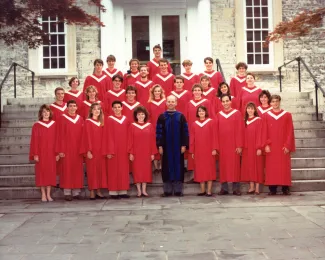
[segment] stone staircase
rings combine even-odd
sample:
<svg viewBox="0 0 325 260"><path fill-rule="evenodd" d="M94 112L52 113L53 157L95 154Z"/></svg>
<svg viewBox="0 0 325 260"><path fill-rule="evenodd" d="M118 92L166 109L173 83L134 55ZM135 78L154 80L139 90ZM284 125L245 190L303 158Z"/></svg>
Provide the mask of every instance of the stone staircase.
<svg viewBox="0 0 325 260"><path fill-rule="evenodd" d="M23 98L17 99L8 99L7 104L3 106L2 123L2 127L0 130L0 199L36 198L40 197L39 189L35 187L34 176L34 165L28 161L29 146L31 127L36 120L39 107L41 104L53 102L53 98L37 98L33 99ZM292 156L292 174L293 184L292 191L312 191L325 190L325 122L315 121L315 109L309 97L309 93L306 92L302 93L280 93L283 99L282 104L283 108L293 114L297 151ZM153 195L157 195L162 192L161 177L155 174L153 183L148 188L148 192ZM184 189L184 194L196 194L199 190L199 184L185 184ZM59 189L53 188L54 197L62 197L64 193ZM246 191L247 185L242 185L242 190ZM131 194L135 194L135 188L132 186ZM219 190L219 183L215 183L215 188ZM263 191L267 191L266 186Z"/></svg>

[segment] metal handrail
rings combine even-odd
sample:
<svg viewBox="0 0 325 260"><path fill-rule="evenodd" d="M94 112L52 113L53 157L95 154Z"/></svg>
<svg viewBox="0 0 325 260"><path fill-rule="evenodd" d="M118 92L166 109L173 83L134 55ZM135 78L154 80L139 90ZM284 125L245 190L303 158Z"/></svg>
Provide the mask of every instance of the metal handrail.
<svg viewBox="0 0 325 260"><path fill-rule="evenodd" d="M315 84L315 90L316 112L316 116L317 120L319 120L318 105L318 91L319 89L322 93L324 98L325 96L325 91L321 86L312 72L305 62L301 57L296 57L296 58L278 67L279 75L280 88L280 92L282 92L282 67L284 67L295 61L299 62L298 63L298 76L299 88L299 92L301 92L301 65L302 63L305 69L306 69L310 76L313 80Z"/></svg>
<svg viewBox="0 0 325 260"><path fill-rule="evenodd" d="M223 71L220 60L218 58L216 59L217 71L221 71L220 72L223 78L224 83L225 81L224 72Z"/></svg>
<svg viewBox="0 0 325 260"><path fill-rule="evenodd" d="M4 83L7 79L13 68L14 70L14 98L18 97L17 96L17 74L16 70L17 66L21 68L30 72L31 72L32 76L32 98L34 98L34 90L35 76L35 72L26 67L23 66L15 62L13 62L10 66L3 80L1 81L0 86L0 108L1 110L2 104L1 105L2 88ZM1 129L1 114L2 114L0 110L0 127Z"/></svg>

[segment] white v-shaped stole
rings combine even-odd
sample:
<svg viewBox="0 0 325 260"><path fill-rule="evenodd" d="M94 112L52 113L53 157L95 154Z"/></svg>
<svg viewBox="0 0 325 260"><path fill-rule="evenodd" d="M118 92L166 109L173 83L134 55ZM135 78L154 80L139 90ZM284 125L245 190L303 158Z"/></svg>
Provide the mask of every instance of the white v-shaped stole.
<svg viewBox="0 0 325 260"><path fill-rule="evenodd" d="M157 106L160 106L166 99L165 98L161 100L158 102L154 101L150 101Z"/></svg>
<svg viewBox="0 0 325 260"><path fill-rule="evenodd" d="M73 123L76 124L78 120L80 117L79 115L76 115L75 119L73 119L67 115L65 114L63 114L64 117Z"/></svg>
<svg viewBox="0 0 325 260"><path fill-rule="evenodd" d="M153 58L151 61L157 68L159 65Z"/></svg>
<svg viewBox="0 0 325 260"><path fill-rule="evenodd" d="M258 90L260 89L257 87L256 87L252 89L248 89L250 88L243 87L242 89L246 90L247 92L252 93Z"/></svg>
<svg viewBox="0 0 325 260"><path fill-rule="evenodd" d="M129 110L132 110L140 104L141 103L137 102L132 105L130 105L124 101L122 101L122 104L129 108Z"/></svg>
<svg viewBox="0 0 325 260"><path fill-rule="evenodd" d="M260 120L261 118L260 117L256 117L250 121L248 121L247 119L246 124L249 125L256 121L256 120Z"/></svg>
<svg viewBox="0 0 325 260"><path fill-rule="evenodd" d="M126 91L123 89L121 91L117 93L111 90L108 91L109 93L117 97L118 97Z"/></svg>
<svg viewBox="0 0 325 260"><path fill-rule="evenodd" d="M114 73L111 73L107 70L103 70L104 74L105 73L111 78L119 72L119 71L117 68Z"/></svg>
<svg viewBox="0 0 325 260"><path fill-rule="evenodd" d="M95 77L97 76L91 75L89 76L91 77L97 81L97 82L101 82L103 79L107 77L107 75L104 75L100 78Z"/></svg>
<svg viewBox="0 0 325 260"><path fill-rule="evenodd" d="M269 114L271 116L276 120L277 120L283 116L285 113L286 115L286 111L281 112L279 115L276 115L271 112L273 111L268 111L267 114Z"/></svg>
<svg viewBox="0 0 325 260"><path fill-rule="evenodd" d="M210 88L205 92L201 93L205 96L206 96L215 89L211 87L212 88Z"/></svg>
<svg viewBox="0 0 325 260"><path fill-rule="evenodd" d="M128 75L130 75L134 78L138 77L139 76L139 72L135 74L131 73Z"/></svg>
<svg viewBox="0 0 325 260"><path fill-rule="evenodd" d="M233 111L232 111L228 114L227 114L222 111L219 112L220 114L221 115L225 118L227 119L239 110L233 109Z"/></svg>
<svg viewBox="0 0 325 260"><path fill-rule="evenodd" d="M143 125L140 125L136 123L132 123L133 125L142 130L148 126L149 125L151 124L149 123L147 123Z"/></svg>
<svg viewBox="0 0 325 260"><path fill-rule="evenodd" d="M148 85L149 85L153 82L150 80L148 80L147 83L144 84L140 81L136 81L136 84L138 84L142 86L144 88L148 87Z"/></svg>
<svg viewBox="0 0 325 260"><path fill-rule="evenodd" d="M61 111L65 111L67 109L67 105L66 104L62 107L57 105L53 103L49 106L52 106L56 108Z"/></svg>
<svg viewBox="0 0 325 260"><path fill-rule="evenodd" d="M263 114L273 109L271 108L273 107L270 107L264 110L261 106L259 106L257 107L259 111Z"/></svg>
<svg viewBox="0 0 325 260"><path fill-rule="evenodd" d="M194 122L201 127L201 128L213 119L209 118L207 120L201 123L202 122L196 121Z"/></svg>
<svg viewBox="0 0 325 260"><path fill-rule="evenodd" d="M171 77L174 75L170 73L170 74L165 77L161 76L163 75L157 74L155 75L158 77L165 82L166 81Z"/></svg>
<svg viewBox="0 0 325 260"><path fill-rule="evenodd" d="M196 107L201 104L208 99L203 99L198 102L196 102L192 100L190 100L191 104L195 106Z"/></svg>
<svg viewBox="0 0 325 260"><path fill-rule="evenodd" d="M75 93L68 91L67 94L68 94L75 97L79 97L80 95L81 93L82 95L82 91L77 91L79 92Z"/></svg>
<svg viewBox="0 0 325 260"><path fill-rule="evenodd" d="M51 121L51 122L47 124L43 122L39 121L38 122L38 123L47 128L50 128L55 122L56 121Z"/></svg>
<svg viewBox="0 0 325 260"><path fill-rule="evenodd" d="M241 79L239 77L236 76L234 77L238 82L243 83L245 80L246 82L246 77Z"/></svg>
<svg viewBox="0 0 325 260"><path fill-rule="evenodd" d="M203 72L203 74L211 78L212 77L218 72L216 71L214 71L214 72L210 74L211 73Z"/></svg>
<svg viewBox="0 0 325 260"><path fill-rule="evenodd" d="M181 75L181 76L188 80L190 80L197 74L192 73L192 75L188 76L187 77L184 73L182 74Z"/></svg>
<svg viewBox="0 0 325 260"><path fill-rule="evenodd" d="M99 127L100 126L100 122L97 122L90 118L86 119L86 120L91 122L97 126Z"/></svg>
<svg viewBox="0 0 325 260"><path fill-rule="evenodd" d="M109 116L110 118L114 120L120 124L122 124L126 118L127 117L123 116L121 117L123 118L119 119L113 116Z"/></svg>
<svg viewBox="0 0 325 260"><path fill-rule="evenodd" d="M171 92L171 94L175 96L179 99L180 98L185 94L187 93L187 90L185 90L179 94L174 91Z"/></svg>

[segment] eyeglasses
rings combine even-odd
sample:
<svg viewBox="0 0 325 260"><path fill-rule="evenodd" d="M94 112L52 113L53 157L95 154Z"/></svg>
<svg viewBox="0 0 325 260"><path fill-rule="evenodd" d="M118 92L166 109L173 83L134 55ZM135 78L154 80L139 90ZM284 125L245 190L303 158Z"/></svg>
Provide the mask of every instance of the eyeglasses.
<svg viewBox="0 0 325 260"><path fill-rule="evenodd" d="M121 82L121 80L113 80L116 82Z"/></svg>

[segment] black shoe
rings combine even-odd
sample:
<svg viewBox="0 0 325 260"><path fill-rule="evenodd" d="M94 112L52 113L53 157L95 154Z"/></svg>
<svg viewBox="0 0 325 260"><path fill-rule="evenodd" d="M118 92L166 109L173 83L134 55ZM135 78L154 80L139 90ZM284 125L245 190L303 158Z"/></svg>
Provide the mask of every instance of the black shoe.
<svg viewBox="0 0 325 260"><path fill-rule="evenodd" d="M201 192L203 193L198 193L197 196L205 196L206 194L206 192Z"/></svg>
<svg viewBox="0 0 325 260"><path fill-rule="evenodd" d="M287 196L291 195L291 192L289 190L285 190L284 192L283 190L283 195Z"/></svg>
<svg viewBox="0 0 325 260"><path fill-rule="evenodd" d="M73 196L73 199L76 200L84 200L84 197L80 195L76 195L78 196Z"/></svg>
<svg viewBox="0 0 325 260"><path fill-rule="evenodd" d="M92 198L93 197L88 198L91 200L96 200L96 197Z"/></svg>
<svg viewBox="0 0 325 260"><path fill-rule="evenodd" d="M204 196L208 197L212 197L212 194L207 194Z"/></svg>
<svg viewBox="0 0 325 260"><path fill-rule="evenodd" d="M116 199L114 200L120 199L119 195L110 195L111 200L112 199Z"/></svg>
<svg viewBox="0 0 325 260"><path fill-rule="evenodd" d="M183 197L184 196L182 192L175 192L174 195L178 197Z"/></svg>
<svg viewBox="0 0 325 260"><path fill-rule="evenodd" d="M97 199L106 199L106 197L104 196L99 196L97 193L95 197Z"/></svg>
<svg viewBox="0 0 325 260"><path fill-rule="evenodd" d="M217 194L222 196L223 195L227 195L230 193L228 191L221 189Z"/></svg>
<svg viewBox="0 0 325 260"><path fill-rule="evenodd" d="M233 190L233 195L240 196L241 196L241 192L239 190L235 190L234 192Z"/></svg>
<svg viewBox="0 0 325 260"><path fill-rule="evenodd" d="M276 194L276 192L271 192L271 191L267 194L270 196L275 196Z"/></svg>
<svg viewBox="0 0 325 260"><path fill-rule="evenodd" d="M159 196L163 197L168 197L172 196L172 193L165 192Z"/></svg>
<svg viewBox="0 0 325 260"><path fill-rule="evenodd" d="M73 199L71 195L65 195L64 197L66 201L72 201Z"/></svg>
<svg viewBox="0 0 325 260"><path fill-rule="evenodd" d="M118 196L123 199L127 199L131 197L127 194L123 194Z"/></svg>
<svg viewBox="0 0 325 260"><path fill-rule="evenodd" d="M255 192L255 190L251 191L247 191L246 195L247 194L254 194Z"/></svg>

